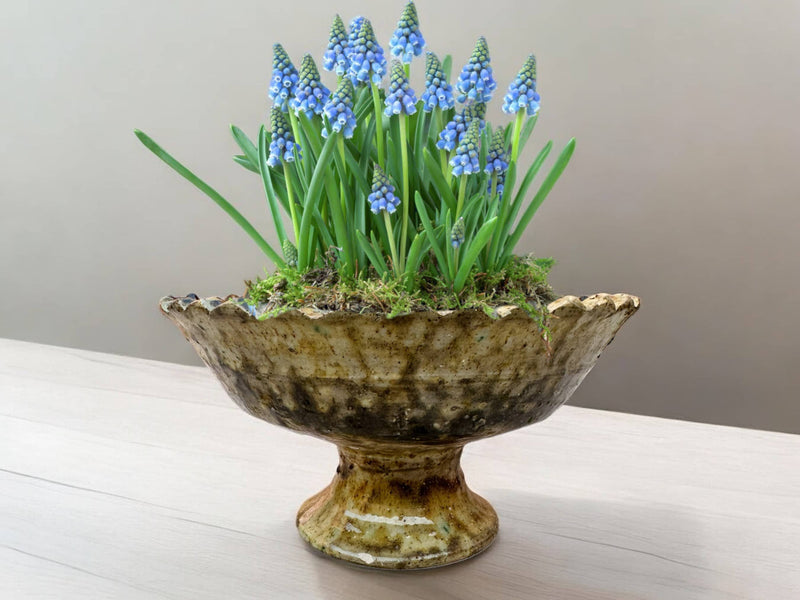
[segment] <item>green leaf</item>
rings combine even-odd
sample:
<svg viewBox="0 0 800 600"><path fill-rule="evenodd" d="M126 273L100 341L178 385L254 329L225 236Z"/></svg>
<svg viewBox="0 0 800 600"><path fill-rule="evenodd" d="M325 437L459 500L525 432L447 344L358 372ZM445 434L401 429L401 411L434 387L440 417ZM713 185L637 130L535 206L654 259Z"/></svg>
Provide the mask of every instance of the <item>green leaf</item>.
<svg viewBox="0 0 800 600"><path fill-rule="evenodd" d="M424 230L436 257L442 274L447 278L449 271L447 267L447 260L443 251L436 237L433 226L428 215L427 210L421 197L419 192L415 192L415 202L419 216L423 224ZM448 277L448 283L450 282Z"/></svg>
<svg viewBox="0 0 800 600"><path fill-rule="evenodd" d="M233 158L234 162L242 166L248 170L253 172L257 174L261 174L260 173L259 169L251 164L248 158L244 155L235 155Z"/></svg>
<svg viewBox="0 0 800 600"><path fill-rule="evenodd" d="M445 80L449 82L451 77L452 63L452 57L450 54L446 54L442 62L442 69L445 75Z"/></svg>
<svg viewBox="0 0 800 600"><path fill-rule="evenodd" d="M388 273L388 270L385 263L376 252L370 242L362 231L358 230L356 232L357 242L373 266L381 277Z"/></svg>
<svg viewBox="0 0 800 600"><path fill-rule="evenodd" d="M279 240L282 248L287 238L287 235L283 223L281 214L278 205L267 162L267 146L266 127L262 125L259 133L257 154L259 169L265 193L267 197L270 210Z"/></svg>
<svg viewBox="0 0 800 600"><path fill-rule="evenodd" d="M537 114L529 118L523 127L521 132L519 145L520 153L521 153L525 146L533 131L538 120L538 112Z"/></svg>
<svg viewBox="0 0 800 600"><path fill-rule="evenodd" d="M253 143L243 131L235 125L231 125L230 128L235 141L249 161L255 168L259 163L257 147Z"/></svg>
<svg viewBox="0 0 800 600"><path fill-rule="evenodd" d="M441 170L441 166L437 160L430 152L427 147L424 152L425 165L432 178L433 184L441 199L450 210L452 214L455 214L457 206L457 200L450 186L447 182Z"/></svg>
<svg viewBox="0 0 800 600"><path fill-rule="evenodd" d="M305 271L311 264L312 259L309 234L313 213L313 208L319 204L321 196L321 191L325 178L325 173L330 167L331 155L336 145L336 134L330 134L323 146L309 185L300 225L300 239L298 243L299 258L298 263L298 270Z"/></svg>
<svg viewBox="0 0 800 600"><path fill-rule="evenodd" d="M407 258L405 271L407 291L413 291L414 275L418 272L421 261L425 251L426 246L430 244L426 234L424 236L422 232L418 232L415 236L411 244Z"/></svg>
<svg viewBox="0 0 800 600"><path fill-rule="evenodd" d="M522 216L516 228L508 240L501 261L501 265L505 263L515 247L535 213L543 202L567 166L575 149L575 138L572 138L564 148L536 194L528 207Z"/></svg>
<svg viewBox="0 0 800 600"><path fill-rule="evenodd" d="M251 238L259 247L273 262L278 268L285 268L286 264L282 257L276 253L268 243L255 229L246 218L216 191L168 153L146 134L139 130L134 130L135 135L144 145L169 166L210 198L232 218Z"/></svg>
<svg viewBox="0 0 800 600"><path fill-rule="evenodd" d="M478 231L475 237L470 243L462 259L461 264L455 277L453 284L453 288L456 293L460 292L463 288L467 278L479 254L491 237L499 219L496 217L485 223Z"/></svg>

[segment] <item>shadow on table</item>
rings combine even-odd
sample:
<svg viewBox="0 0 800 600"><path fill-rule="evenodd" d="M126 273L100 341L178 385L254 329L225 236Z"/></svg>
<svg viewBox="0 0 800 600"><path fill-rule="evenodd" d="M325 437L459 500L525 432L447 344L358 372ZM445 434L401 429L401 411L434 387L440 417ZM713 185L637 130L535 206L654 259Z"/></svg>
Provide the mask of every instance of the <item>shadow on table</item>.
<svg viewBox="0 0 800 600"><path fill-rule="evenodd" d="M487 490L485 495L495 507L500 517L500 533L494 544L480 557L447 567L414 572L389 572L357 567L325 557L309 548L303 565L318 578L317 588L324 598L380 596L383 600L418 598L504 598L612 599L643 598L678 598L707 597L712 585L709 571L703 564L701 531L697 531L697 524L684 514L667 508L646 507L581 499L561 498L503 490Z"/></svg>

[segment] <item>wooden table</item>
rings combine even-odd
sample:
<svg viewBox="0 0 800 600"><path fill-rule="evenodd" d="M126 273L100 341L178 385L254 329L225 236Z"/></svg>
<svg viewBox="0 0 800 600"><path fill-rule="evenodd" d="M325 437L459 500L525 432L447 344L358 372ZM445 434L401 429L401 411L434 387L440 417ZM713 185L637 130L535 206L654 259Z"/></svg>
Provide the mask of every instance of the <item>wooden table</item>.
<svg viewBox="0 0 800 600"><path fill-rule="evenodd" d="M338 462L333 445L262 423L238 410L206 369L0 339L0 599L132 598L206 599L382 599L550 598L559 599L706 598L800 599L800 436L696 424L564 406L545 423L467 446L463 463L469 484L493 503L501 519L501 532L495 544L479 558L441 569L406 573L379 572L347 566L308 551L294 528L294 514L301 501L328 483Z"/></svg>

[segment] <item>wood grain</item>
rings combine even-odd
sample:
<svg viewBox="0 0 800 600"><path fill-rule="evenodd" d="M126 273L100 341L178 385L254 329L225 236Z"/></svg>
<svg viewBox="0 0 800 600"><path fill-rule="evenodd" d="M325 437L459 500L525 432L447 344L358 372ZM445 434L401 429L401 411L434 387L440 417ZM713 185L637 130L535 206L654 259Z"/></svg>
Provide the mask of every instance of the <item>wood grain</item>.
<svg viewBox="0 0 800 600"><path fill-rule="evenodd" d="M166 598L170 599L339 598L552 598L556 599L800 598L800 437L566 407L541 424L467 446L463 463L470 486L493 503L500 517L501 531L496 543L480 558L447 568L414 573L371 572L335 562L308 551L293 527L298 504L328 483L338 462L334 446L259 422L237 409L206 369L0 339L0 598Z"/></svg>

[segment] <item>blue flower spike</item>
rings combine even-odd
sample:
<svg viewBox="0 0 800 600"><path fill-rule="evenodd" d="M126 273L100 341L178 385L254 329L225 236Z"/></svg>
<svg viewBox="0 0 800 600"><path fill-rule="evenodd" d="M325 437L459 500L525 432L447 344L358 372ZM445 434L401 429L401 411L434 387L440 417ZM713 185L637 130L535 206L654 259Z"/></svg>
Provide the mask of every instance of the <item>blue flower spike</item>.
<svg viewBox="0 0 800 600"><path fill-rule="evenodd" d="M354 85L371 83L379 84L386 73L387 62L382 48L377 42L371 22L367 19L361 18L357 31L351 31L349 45L349 57L350 62L349 73Z"/></svg>
<svg viewBox="0 0 800 600"><path fill-rule="evenodd" d="M349 27L349 31L347 43L345 50L345 54L349 61L349 59L353 46L356 41L359 34L359 31L365 19L363 16L356 16L351 21Z"/></svg>
<svg viewBox="0 0 800 600"><path fill-rule="evenodd" d="M296 87L295 94L290 103L296 114L307 113L309 117L322 114L325 105L330 97L330 92L321 82L319 72L311 55L306 53L302 60L298 83Z"/></svg>
<svg viewBox="0 0 800 600"><path fill-rule="evenodd" d="M465 135L457 147L454 155L449 162L452 167L452 175L459 176L463 174L470 174L479 172L480 168L479 159L480 135L480 121L477 119L472 119Z"/></svg>
<svg viewBox="0 0 800 600"><path fill-rule="evenodd" d="M430 112L437 107L446 110L454 107L455 101L452 91L452 86L448 83L440 61L434 53L429 51L426 55L426 88L421 97L423 104L423 111Z"/></svg>
<svg viewBox="0 0 800 600"><path fill-rule="evenodd" d="M499 127L494 132L487 154L485 172L491 176L494 175L496 180L495 186L497 194L502 196L506 172L508 168L508 154L506 150L505 139L505 133L503 127ZM488 185L488 192L491 193L493 184L491 178Z"/></svg>
<svg viewBox="0 0 800 600"><path fill-rule="evenodd" d="M437 148L448 151L452 151L462 140L470 123L474 117L478 117L481 131L485 125L484 119L486 111L486 105L483 103L476 103L465 106L461 113L456 114L439 135L439 139L436 144Z"/></svg>
<svg viewBox="0 0 800 600"><path fill-rule="evenodd" d="M279 106L275 105L271 108L270 118L271 140L269 150L270 154L267 160L267 164L272 167L277 167L281 165L281 161L292 162L295 160L295 150L299 159L301 159L301 148L295 141L291 128L285 116Z"/></svg>
<svg viewBox="0 0 800 600"><path fill-rule="evenodd" d="M485 38L481 36L477 41L471 56L463 68L455 87L460 93L458 97L458 102L479 102L484 103L488 102L497 86L490 63L489 49Z"/></svg>
<svg viewBox="0 0 800 600"><path fill-rule="evenodd" d="M289 100L294 96L299 78L298 72L292 63L287 53L280 43L273 44L273 71L269 89L269 96L284 112L288 112Z"/></svg>
<svg viewBox="0 0 800 600"><path fill-rule="evenodd" d="M374 167L371 192L367 198L372 212L378 214L385 210L389 215L395 212L400 203L400 199L395 194L395 188L392 186L388 177L377 163Z"/></svg>
<svg viewBox="0 0 800 600"><path fill-rule="evenodd" d="M425 46L425 41L419 29L419 21L416 8L413 1L409 1L405 7L398 22L397 27L390 40L390 53L394 56L401 59L402 63L406 64L410 64L415 56L420 56Z"/></svg>
<svg viewBox="0 0 800 600"><path fill-rule="evenodd" d="M535 57L532 53L528 57L525 63L509 86L508 91L504 98L502 109L505 113L512 114L518 113L521 110L526 110L528 116L532 116L536 114L540 107L540 96L536 90L536 61Z"/></svg>
<svg viewBox="0 0 800 600"><path fill-rule="evenodd" d="M328 71L333 71L339 76L345 75L349 69L349 59L347 58L348 40L347 31L341 17L337 14L331 27L328 45L323 58L323 68Z"/></svg>
<svg viewBox="0 0 800 600"><path fill-rule="evenodd" d="M410 115L415 113L417 100L415 93L411 88L402 63L398 61L393 61L391 70L390 85L385 101L386 108L384 114L390 117L394 115L404 114Z"/></svg>
<svg viewBox="0 0 800 600"><path fill-rule="evenodd" d="M345 138L352 138L356 124L356 120L353 110L353 104L354 88L349 78L343 78L336 90L325 105L323 109L325 114L330 121L331 127L334 132L341 132ZM328 138L328 133L327 128L323 128L322 133L322 137Z"/></svg>
<svg viewBox="0 0 800 600"><path fill-rule="evenodd" d="M465 238L465 223L463 217L460 217L453 226L451 230L451 244L454 249L458 249L464 242Z"/></svg>

